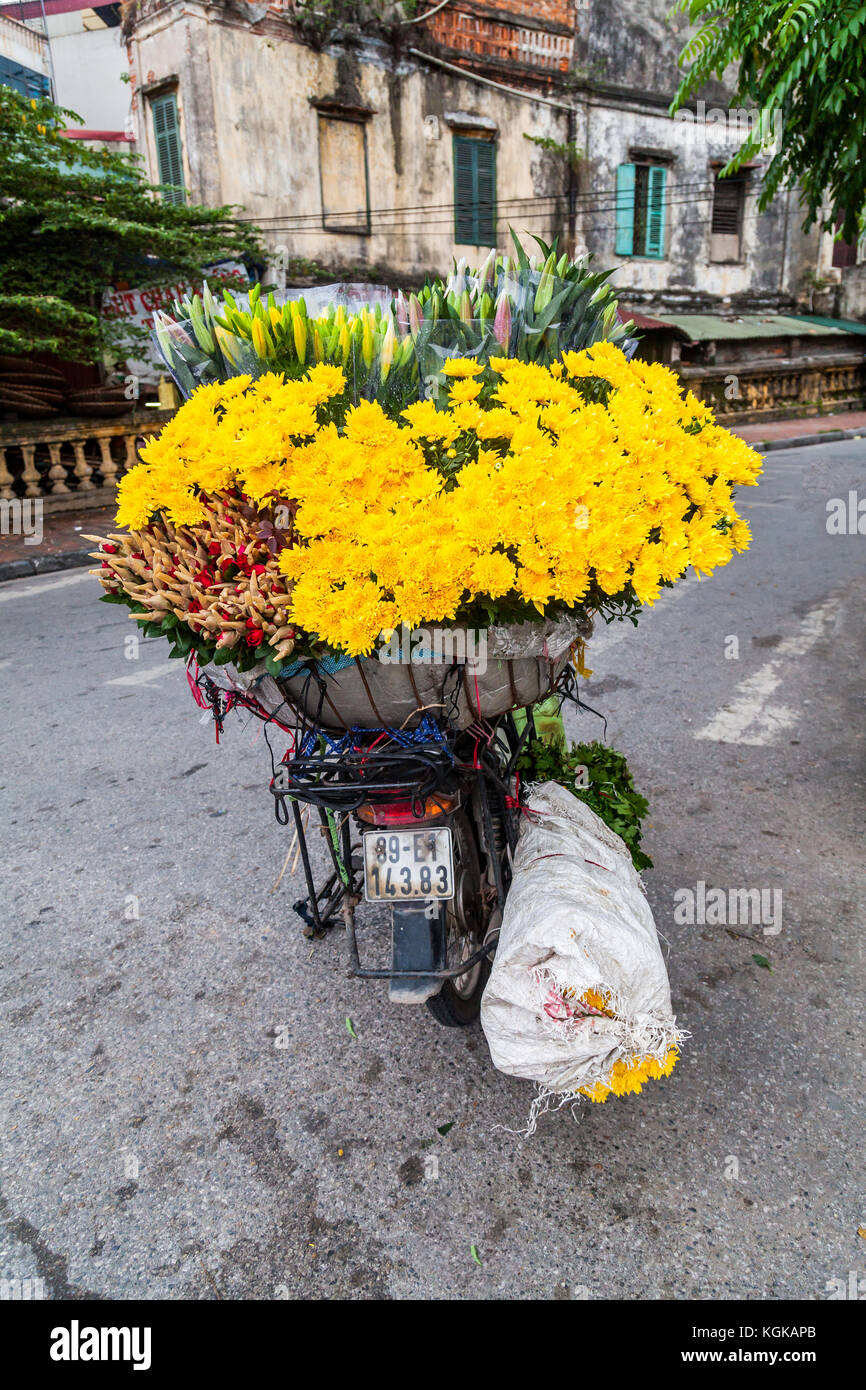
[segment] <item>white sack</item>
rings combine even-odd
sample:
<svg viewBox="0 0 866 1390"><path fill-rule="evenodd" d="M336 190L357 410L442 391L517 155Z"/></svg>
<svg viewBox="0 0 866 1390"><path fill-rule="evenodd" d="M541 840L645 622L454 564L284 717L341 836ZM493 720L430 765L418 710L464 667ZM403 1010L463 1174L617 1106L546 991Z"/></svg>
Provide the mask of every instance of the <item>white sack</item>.
<svg viewBox="0 0 866 1390"><path fill-rule="evenodd" d="M663 1063L670 1049L683 1037L672 1014L668 979L650 908L626 845L586 804L555 782L539 785L529 797L530 816L524 817L491 976L482 999L481 1020L494 1065L503 1072L537 1082L540 1090L529 1125L531 1131L538 1113L608 1079L615 1061L650 1056ZM588 989L609 995L615 1018L584 1014L576 1003Z"/></svg>

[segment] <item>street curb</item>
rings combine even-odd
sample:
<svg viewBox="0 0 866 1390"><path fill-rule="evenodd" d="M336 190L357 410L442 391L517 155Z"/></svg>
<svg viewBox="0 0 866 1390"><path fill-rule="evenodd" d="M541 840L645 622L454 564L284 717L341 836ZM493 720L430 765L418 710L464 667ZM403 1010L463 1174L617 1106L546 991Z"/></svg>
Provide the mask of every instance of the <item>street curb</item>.
<svg viewBox="0 0 866 1390"><path fill-rule="evenodd" d="M866 425L846 430L832 430L817 432L812 434L795 436L783 439L775 439L764 441L750 441L748 446L759 452L764 453L816 444L866 437Z"/></svg>
<svg viewBox="0 0 866 1390"><path fill-rule="evenodd" d="M94 563L88 551L76 551L64 554L34 558L26 558L0 563L0 582L86 566Z"/></svg>

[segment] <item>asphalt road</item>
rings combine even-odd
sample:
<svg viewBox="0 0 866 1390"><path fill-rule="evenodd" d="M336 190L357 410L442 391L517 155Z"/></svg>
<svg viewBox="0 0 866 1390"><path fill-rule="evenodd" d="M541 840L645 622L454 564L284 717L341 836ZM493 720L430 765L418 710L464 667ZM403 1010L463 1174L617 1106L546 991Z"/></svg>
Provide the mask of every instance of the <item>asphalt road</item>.
<svg viewBox="0 0 866 1390"><path fill-rule="evenodd" d="M216 1299L306 1297L820 1299L866 1267L866 1203L859 1168L863 1131L864 693L866 536L827 534L826 501L866 487L866 440L771 453L764 482L743 506L756 532L752 551L706 581L683 584L634 630L610 629L592 642L587 699L608 717L608 740L625 752L651 804L649 897L668 952L674 1005L691 1038L672 1077L629 1099L550 1114L522 1140L532 1087L493 1070L482 1032L441 1030L425 1010L388 1006L384 986L347 979L342 938L309 944L290 910L300 884L288 874L273 893L290 838L274 821L266 788L270 765L258 726L231 723L219 749L159 642L126 659L123 638L134 629L122 610L96 603L95 582L79 571L0 586L3 690L3 1130L0 1275L43 1280L47 1297ZM781 890L781 930L675 923L674 893L698 885ZM601 735L600 721L589 714L571 722L581 738Z"/></svg>

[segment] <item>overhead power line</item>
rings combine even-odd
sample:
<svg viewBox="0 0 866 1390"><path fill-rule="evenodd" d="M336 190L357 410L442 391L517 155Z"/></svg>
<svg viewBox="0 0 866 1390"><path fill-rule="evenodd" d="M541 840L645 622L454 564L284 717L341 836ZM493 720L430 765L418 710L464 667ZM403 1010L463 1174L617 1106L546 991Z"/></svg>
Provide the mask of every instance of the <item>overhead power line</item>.
<svg viewBox="0 0 866 1390"><path fill-rule="evenodd" d="M445 215L401 221L379 222L371 228L372 234L381 235L392 233L430 230L435 232L452 227L454 204ZM537 222L539 218L551 219L556 210L549 206L533 207L501 213L501 204L481 204L478 205L482 211L489 209L495 213L497 224L512 223L517 231L526 222ZM313 226L298 226L287 221L274 223L267 229L272 233L279 233L294 236L319 236L337 231L346 232L352 230L348 223L340 223L339 228L323 226L321 216ZM711 193L665 199L664 209L711 202ZM617 212L616 201L580 209L584 217ZM357 223L357 234L368 234L362 214ZM611 221L614 225L617 219L613 217Z"/></svg>
<svg viewBox="0 0 866 1390"><path fill-rule="evenodd" d="M426 216L432 212L454 209L454 200L445 203L398 206L392 205L384 207L369 209L369 218L387 215L393 217L411 213L420 213ZM284 225L311 222L319 223L323 215L321 211L308 213L286 214L265 217L252 215L239 220L263 224L269 222L279 222ZM541 202L562 202L568 198L567 190L559 194L531 195L496 200L496 206L503 207L525 203L534 204ZM590 200L616 198L617 192L615 187L602 188L575 195L578 207ZM713 186L704 179L699 181L689 181L675 185L674 192L680 194L706 189L710 195ZM357 219L368 216L367 208L356 208L330 211L326 215L331 218Z"/></svg>

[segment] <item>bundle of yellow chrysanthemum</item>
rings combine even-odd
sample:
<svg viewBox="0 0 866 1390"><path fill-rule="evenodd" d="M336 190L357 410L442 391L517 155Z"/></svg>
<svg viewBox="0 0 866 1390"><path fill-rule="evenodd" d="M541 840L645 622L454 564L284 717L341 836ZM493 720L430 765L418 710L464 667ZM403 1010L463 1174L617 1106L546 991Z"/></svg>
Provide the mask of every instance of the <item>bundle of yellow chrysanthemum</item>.
<svg viewBox="0 0 866 1390"><path fill-rule="evenodd" d="M343 371L322 363L297 382L271 374L252 383L247 376L200 388L142 453L143 462L121 479L117 522L143 533L161 513L192 544L208 534L209 515L229 497L260 512L290 598L283 611L306 651L328 648L354 655L371 651L382 630L456 620L481 625L584 610L608 617L633 614L691 567L706 574L749 545L749 530L731 501L734 486L755 483L761 462L752 450L715 423L710 408L681 390L673 373L658 364L629 361L610 344L598 344L548 368L502 359L491 363L497 377L462 359L445 365L453 380L447 409L418 401L392 422L374 402L346 408ZM112 580L130 600L135 592L114 566ZM273 670L280 669L277 648L268 643L265 654ZM241 567L231 571L236 587L252 583ZM184 616L197 646L202 627Z"/></svg>

